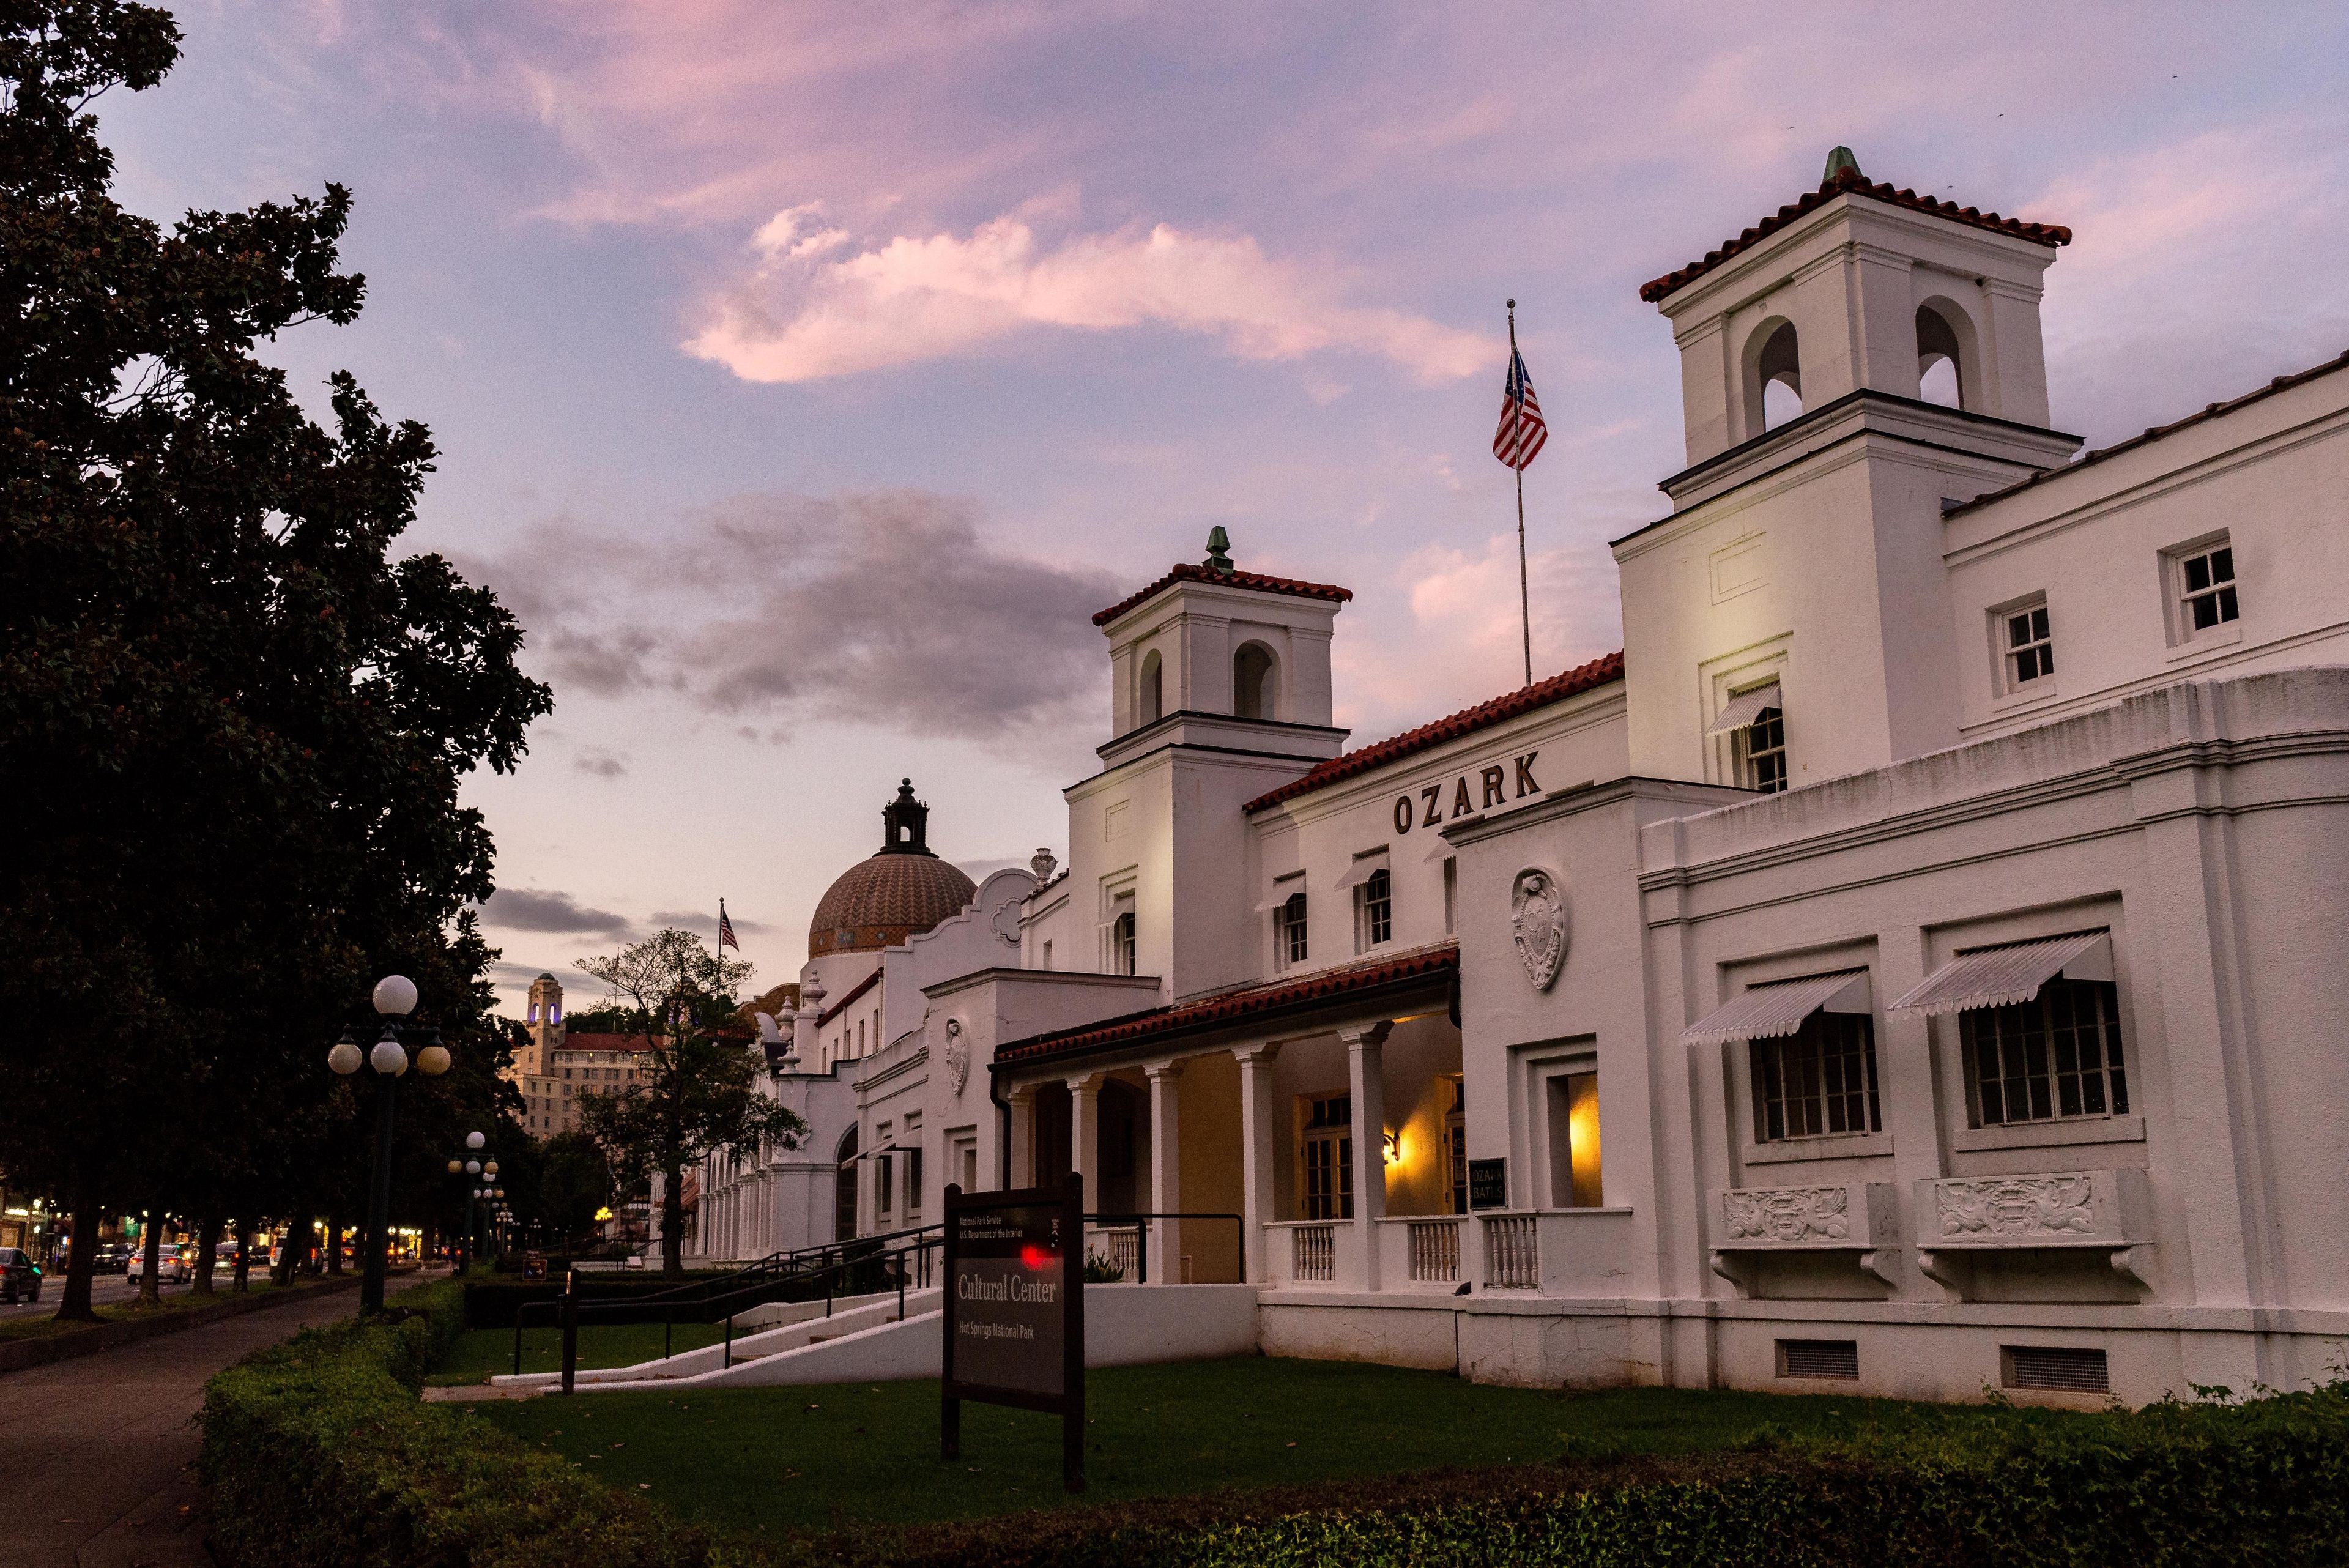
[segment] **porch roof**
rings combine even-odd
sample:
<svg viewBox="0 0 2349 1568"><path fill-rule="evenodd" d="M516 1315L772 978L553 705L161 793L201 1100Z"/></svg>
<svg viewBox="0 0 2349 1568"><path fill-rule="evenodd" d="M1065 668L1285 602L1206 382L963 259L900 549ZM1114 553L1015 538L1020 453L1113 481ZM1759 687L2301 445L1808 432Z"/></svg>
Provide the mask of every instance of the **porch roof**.
<svg viewBox="0 0 2349 1568"><path fill-rule="evenodd" d="M1433 981L1450 981L1458 971L1458 942L1449 941L1298 977L1255 982L1177 1004L999 1045L994 1054L994 1070L1210 1032L1243 1023L1268 1023L1305 1013L1330 1002L1369 1001L1384 994L1422 990Z"/></svg>

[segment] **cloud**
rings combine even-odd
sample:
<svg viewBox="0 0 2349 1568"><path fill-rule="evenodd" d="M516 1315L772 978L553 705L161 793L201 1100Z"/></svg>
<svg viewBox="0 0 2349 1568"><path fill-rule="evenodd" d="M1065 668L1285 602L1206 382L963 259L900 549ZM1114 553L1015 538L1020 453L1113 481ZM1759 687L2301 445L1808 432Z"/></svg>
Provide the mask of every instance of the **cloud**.
<svg viewBox="0 0 2349 1568"><path fill-rule="evenodd" d="M482 909L484 924L506 929L552 933L590 933L621 935L631 929L632 922L617 913L583 907L570 895L562 891L498 888Z"/></svg>
<svg viewBox="0 0 2349 1568"><path fill-rule="evenodd" d="M625 753L616 753L597 746L590 746L584 749L574 760L574 766L576 771L601 778L613 779L624 776L628 771Z"/></svg>
<svg viewBox="0 0 2349 1568"><path fill-rule="evenodd" d="M920 492L896 491L818 498L750 494L703 511L657 540L554 520L527 531L512 554L469 567L501 590L529 627L536 667L558 687L613 698L641 692L670 694L706 712L739 719L735 733L776 733L748 720L839 721L1016 749L1095 715L1102 644L1089 617L1124 591L1107 573L1009 555L982 536L972 504Z"/></svg>
<svg viewBox="0 0 2349 1568"><path fill-rule="evenodd" d="M1289 360L1323 350L1348 349L1390 358L1426 383L1452 380L1490 369L1498 340L1395 310L1347 304L1330 268L1268 257L1253 237L1205 235L1162 223L1043 243L1021 217L1000 216L963 235L900 236L847 256L819 259L853 243L840 229L810 230L817 209L801 205L776 214L752 240L761 260L750 276L707 303L704 324L685 349L756 382L802 382L965 354L1024 329L1043 327L1098 331L1157 326L1206 337L1231 357L1256 361Z"/></svg>
<svg viewBox="0 0 2349 1568"><path fill-rule="evenodd" d="M647 917L647 924L656 928L673 928L708 934L715 932L716 916L714 909L699 910L658 910ZM771 932L777 929L771 923L755 920L729 910L729 919L739 935L761 936Z"/></svg>

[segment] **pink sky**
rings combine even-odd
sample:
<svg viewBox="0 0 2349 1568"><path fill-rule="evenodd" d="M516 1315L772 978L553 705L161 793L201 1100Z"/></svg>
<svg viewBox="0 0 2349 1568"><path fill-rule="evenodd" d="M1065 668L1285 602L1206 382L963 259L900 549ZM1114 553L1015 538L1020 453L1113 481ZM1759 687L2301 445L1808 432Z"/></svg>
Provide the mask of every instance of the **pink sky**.
<svg viewBox="0 0 2349 1568"><path fill-rule="evenodd" d="M489 912L512 976L555 969L668 917L711 926L722 894L767 981L796 970L813 899L840 867L876 847L879 805L905 774L934 805L932 843L974 867L1063 846L1060 787L1088 773L1107 715L1095 608L1229 528L1243 565L1354 587L1337 640L1340 718L1365 742L1516 684L1513 514L1507 472L1489 457L1508 295L1554 437L1527 478L1537 664L1545 673L1618 645L1609 537L1655 517L1682 449L1670 333L1635 291L1816 183L1827 148L1848 143L1871 176L2075 230L2044 306L2057 425L2106 441L2349 348L2348 19L2337 5L1669 6L1217 5L314 4L185 8L186 59L160 91L102 104L130 206L160 215L348 182L359 199L347 258L370 276L369 311L353 329L308 328L280 346L298 385L348 365L391 413L429 422L445 454L415 538L494 580L533 628L531 660L558 693L523 772L474 788L500 838L502 894Z"/></svg>

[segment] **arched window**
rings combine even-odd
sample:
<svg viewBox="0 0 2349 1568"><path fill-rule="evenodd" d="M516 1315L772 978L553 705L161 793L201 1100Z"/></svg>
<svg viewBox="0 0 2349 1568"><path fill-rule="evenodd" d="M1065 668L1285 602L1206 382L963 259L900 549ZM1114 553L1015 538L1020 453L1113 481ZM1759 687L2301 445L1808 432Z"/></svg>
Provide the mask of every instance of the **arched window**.
<svg viewBox="0 0 2349 1568"><path fill-rule="evenodd" d="M1964 408L1961 336L1947 315L1930 305L1919 306L1915 316L1921 400L1947 407Z"/></svg>
<svg viewBox="0 0 2349 1568"><path fill-rule="evenodd" d="M858 1128L852 1125L838 1143L835 1155L836 1179L834 1224L836 1242L854 1240L857 1232L857 1178Z"/></svg>
<svg viewBox="0 0 2349 1568"><path fill-rule="evenodd" d="M1160 653L1153 650L1145 654L1142 665L1136 707L1136 727L1155 722L1164 716L1163 666Z"/></svg>
<svg viewBox="0 0 2349 1568"><path fill-rule="evenodd" d="M1238 649L1234 660L1234 713L1244 719L1276 719L1276 694L1273 683L1274 659L1270 650L1259 642L1248 642Z"/></svg>
<svg viewBox="0 0 2349 1568"><path fill-rule="evenodd" d="M1799 337L1793 323L1780 318L1773 327L1767 324L1755 334L1757 344L1748 389L1756 400L1760 421L1754 435L1785 422L1802 412Z"/></svg>
<svg viewBox="0 0 2349 1568"><path fill-rule="evenodd" d="M1129 909L1119 914L1112 924L1112 972L1131 976L1136 972L1136 924L1134 912Z"/></svg>

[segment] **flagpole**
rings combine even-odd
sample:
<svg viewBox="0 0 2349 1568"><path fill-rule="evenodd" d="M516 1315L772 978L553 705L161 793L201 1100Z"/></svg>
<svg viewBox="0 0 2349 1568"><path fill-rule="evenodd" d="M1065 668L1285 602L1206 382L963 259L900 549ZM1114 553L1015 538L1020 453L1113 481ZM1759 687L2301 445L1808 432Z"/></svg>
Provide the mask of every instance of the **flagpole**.
<svg viewBox="0 0 2349 1568"><path fill-rule="evenodd" d="M1517 538L1520 560L1521 617L1526 685L1530 686L1534 680L1530 649L1529 592L1527 583L1526 548L1523 492L1523 465L1515 463L1517 517ZM1514 367L1517 352L1514 315L1515 300L1507 300L1510 344Z"/></svg>

